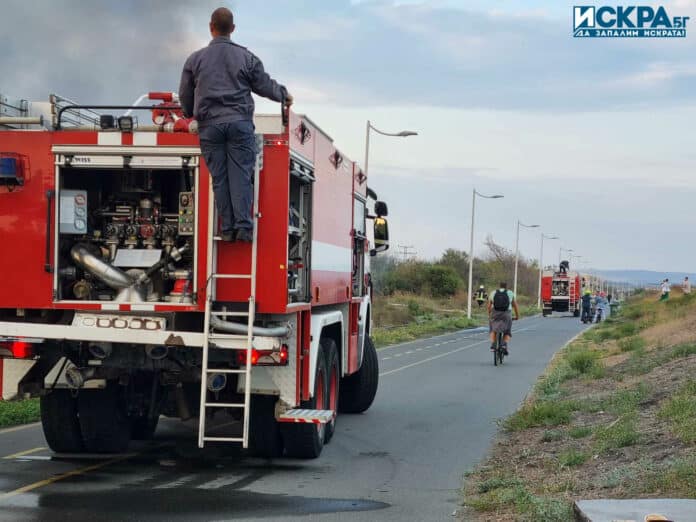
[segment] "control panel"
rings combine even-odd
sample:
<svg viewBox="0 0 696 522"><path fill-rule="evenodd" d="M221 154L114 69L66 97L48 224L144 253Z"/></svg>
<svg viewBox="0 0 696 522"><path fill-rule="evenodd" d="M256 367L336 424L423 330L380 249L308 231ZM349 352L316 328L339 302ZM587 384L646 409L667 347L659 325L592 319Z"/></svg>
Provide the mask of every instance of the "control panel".
<svg viewBox="0 0 696 522"><path fill-rule="evenodd" d="M88 232L87 221L87 191L83 190L63 190L60 192L59 215L59 232L62 234L85 234Z"/></svg>
<svg viewBox="0 0 696 522"><path fill-rule="evenodd" d="M179 195L179 209L178 230L179 236L190 236L194 234L194 192L181 192Z"/></svg>

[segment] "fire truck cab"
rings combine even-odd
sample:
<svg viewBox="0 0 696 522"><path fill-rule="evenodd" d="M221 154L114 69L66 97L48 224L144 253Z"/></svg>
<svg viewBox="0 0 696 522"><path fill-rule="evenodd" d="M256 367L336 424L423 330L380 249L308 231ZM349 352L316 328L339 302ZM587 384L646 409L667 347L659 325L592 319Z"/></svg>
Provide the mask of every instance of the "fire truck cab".
<svg viewBox="0 0 696 522"><path fill-rule="evenodd" d="M360 167L339 151L330 136L306 116L283 109L282 114L256 116L257 158L254 180L253 243L221 242L210 177L199 146L195 121L183 118L173 93L149 93L150 106L84 106L52 94L48 104L0 98L0 238L4 246L0 271L9 276L0 290L0 356L14 377L3 384L7 396L40 396L42 424L48 444L56 452L120 452L133 440L152 437L160 417L199 418L198 446L211 442L238 442L261 456L315 458L334 434L337 412L363 412L371 406L378 386L378 361L371 337L369 256L388 249L387 205L377 199ZM239 422L219 422L223 411Z"/></svg>

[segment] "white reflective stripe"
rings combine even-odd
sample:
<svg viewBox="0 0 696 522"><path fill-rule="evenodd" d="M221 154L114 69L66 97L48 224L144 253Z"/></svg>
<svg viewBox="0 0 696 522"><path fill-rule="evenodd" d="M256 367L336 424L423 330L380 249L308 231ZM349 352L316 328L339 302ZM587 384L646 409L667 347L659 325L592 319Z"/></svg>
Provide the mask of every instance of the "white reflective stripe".
<svg viewBox="0 0 696 522"><path fill-rule="evenodd" d="M132 304L130 307L132 312L133 311L154 311L155 309L155 305L153 304Z"/></svg>
<svg viewBox="0 0 696 522"><path fill-rule="evenodd" d="M109 303L105 304L102 304L101 307L102 310L114 311L118 311L120 309L118 303Z"/></svg>
<svg viewBox="0 0 696 522"><path fill-rule="evenodd" d="M122 132L98 132L98 139L97 141L98 145L122 145Z"/></svg>
<svg viewBox="0 0 696 522"><path fill-rule="evenodd" d="M133 132L133 146L157 146L157 132Z"/></svg>
<svg viewBox="0 0 696 522"><path fill-rule="evenodd" d="M346 247L342 247L314 240L312 244L311 263L312 261L312 270L321 271L348 273L352 272L352 252L350 248Z"/></svg>

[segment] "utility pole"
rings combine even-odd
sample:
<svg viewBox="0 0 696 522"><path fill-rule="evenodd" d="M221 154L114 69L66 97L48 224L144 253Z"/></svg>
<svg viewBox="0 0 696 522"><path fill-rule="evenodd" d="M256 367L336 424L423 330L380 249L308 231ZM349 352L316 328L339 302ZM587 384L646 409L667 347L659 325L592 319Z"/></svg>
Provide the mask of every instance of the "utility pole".
<svg viewBox="0 0 696 522"><path fill-rule="evenodd" d="M414 257L417 253L414 246L412 245L398 245L398 249L400 250L400 254L403 258L403 262L407 261L410 257Z"/></svg>

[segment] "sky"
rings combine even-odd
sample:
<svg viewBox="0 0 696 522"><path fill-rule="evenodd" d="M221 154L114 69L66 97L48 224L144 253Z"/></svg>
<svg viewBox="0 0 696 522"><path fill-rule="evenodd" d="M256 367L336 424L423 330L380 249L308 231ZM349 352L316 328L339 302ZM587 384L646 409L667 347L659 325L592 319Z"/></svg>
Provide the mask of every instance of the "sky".
<svg viewBox="0 0 696 522"><path fill-rule="evenodd" d="M557 263L560 247L573 249L586 268L694 271L696 264L696 213L690 211L696 199L696 129L696 27L684 39L572 39L572 5L554 0L237 0L231 1L137 0L2 0L3 29L0 33L0 94L44 101L53 92L86 103L128 104L150 90L177 90L182 64L191 52L207 44L210 11L222 4L234 10L237 29L233 38L259 56L270 73L296 96L295 110L308 115L333 137L339 150L363 164L366 120L385 131L415 130L419 136L398 139L372 135L368 182L389 205L392 246L412 245L421 258L436 258L447 248L469 249L472 190L506 196L497 200L476 200L475 250L480 254L487 236L513 250L517 223L540 224L544 233L561 237L546 243L544 264ZM539 258L540 229L522 229L519 246L524 257ZM696 0L639 3L665 6L671 16L690 16L696 24ZM277 112L277 105L259 100L258 112Z"/></svg>

